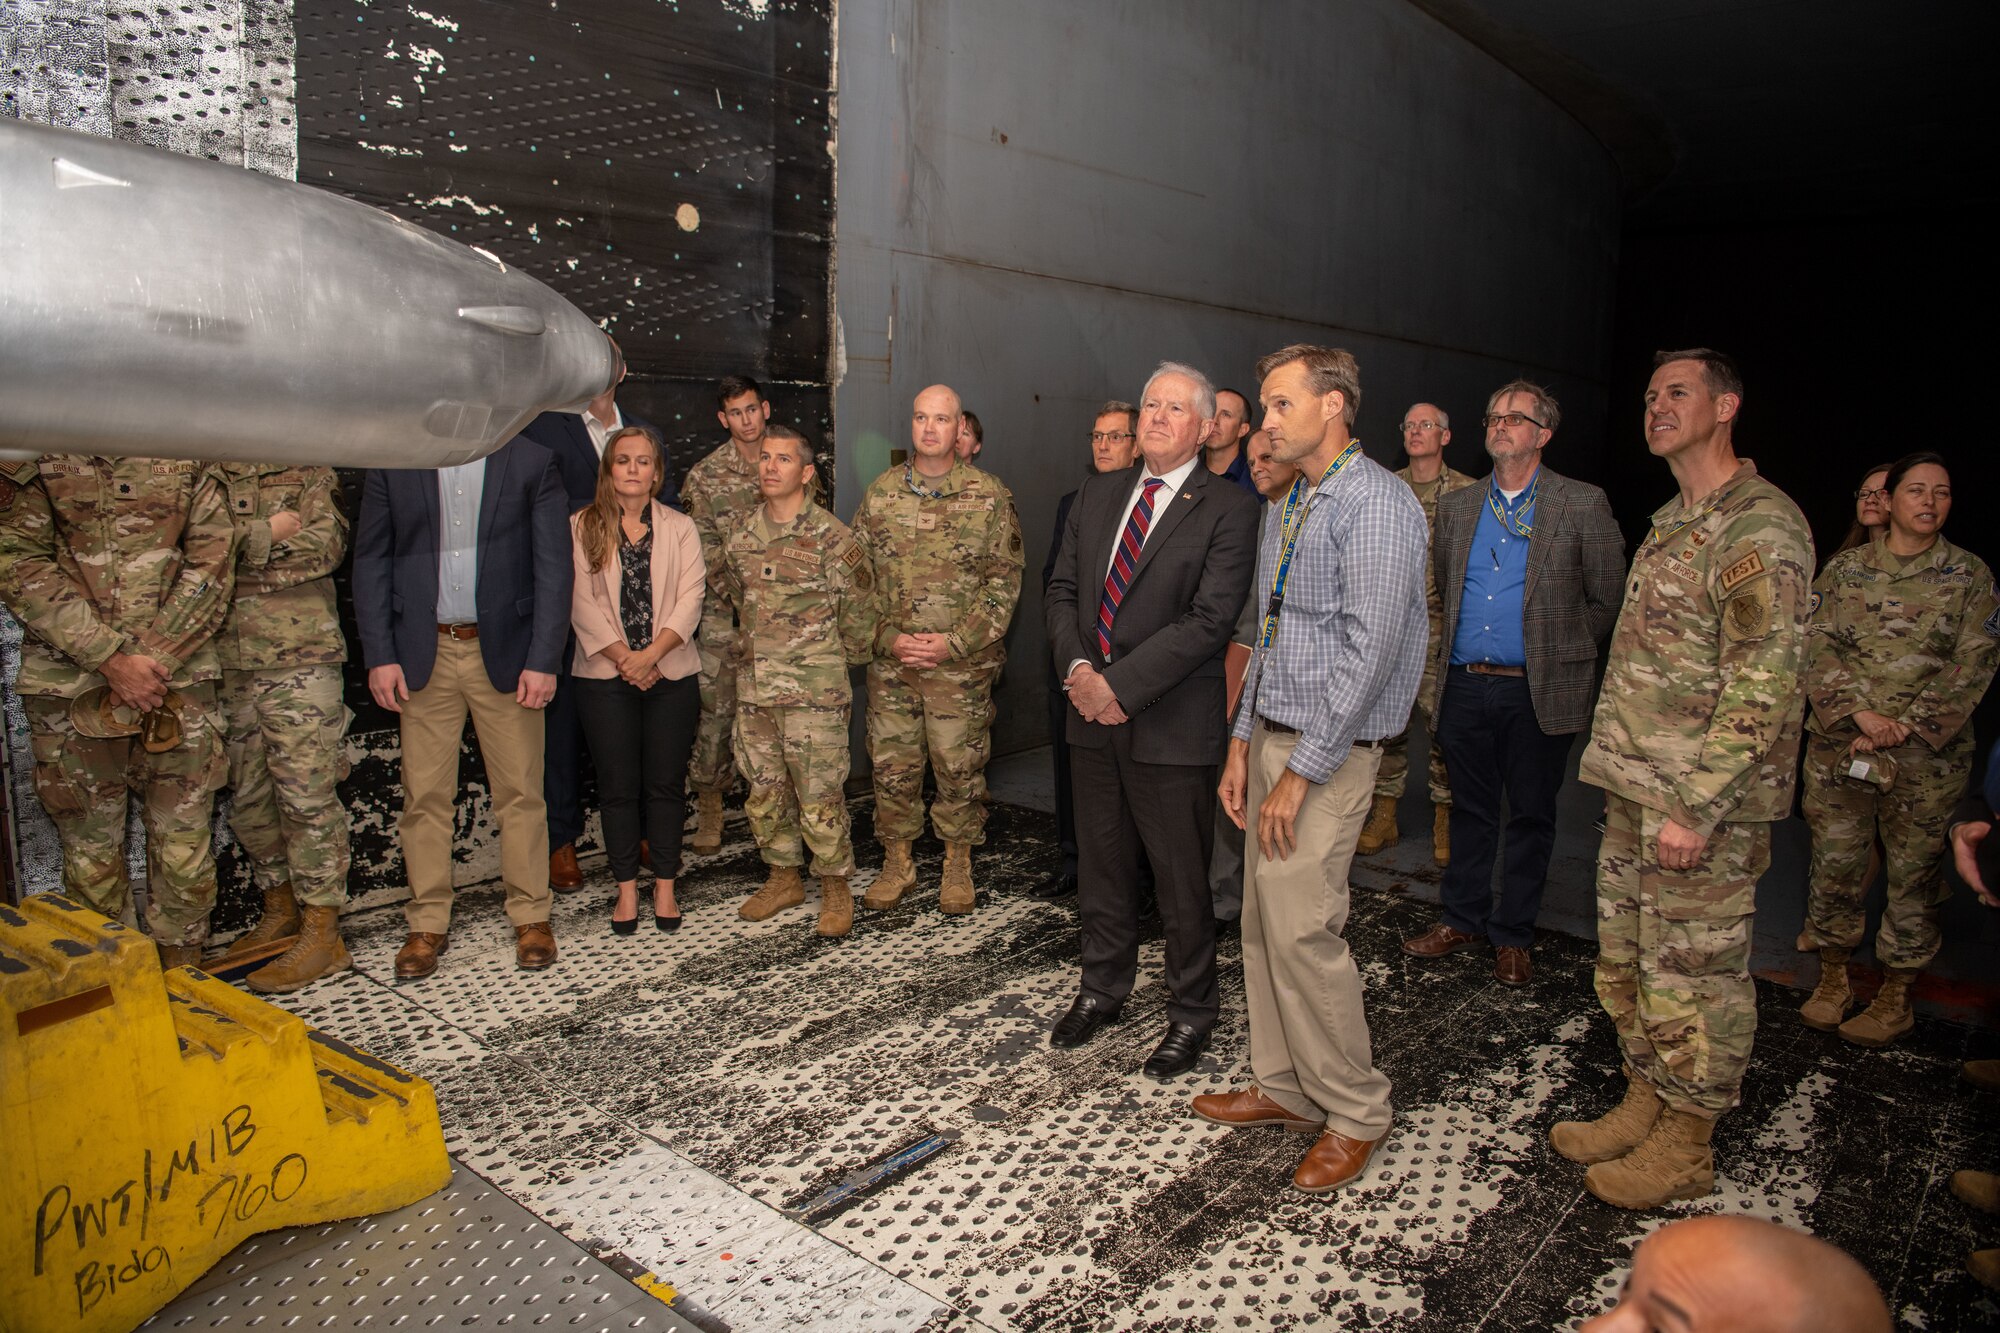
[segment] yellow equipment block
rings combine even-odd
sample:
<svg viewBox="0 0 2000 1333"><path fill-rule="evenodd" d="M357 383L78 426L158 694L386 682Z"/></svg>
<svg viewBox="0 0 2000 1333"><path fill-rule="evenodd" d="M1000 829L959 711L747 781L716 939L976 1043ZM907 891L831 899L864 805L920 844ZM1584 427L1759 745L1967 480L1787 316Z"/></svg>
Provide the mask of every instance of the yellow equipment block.
<svg viewBox="0 0 2000 1333"><path fill-rule="evenodd" d="M451 1170L430 1085L306 1025L300 1019L190 967L163 972L149 938L59 896L42 894L13 909L0 904L0 1238L0 1333L125 1333L188 1287L247 1236L261 1231L371 1214L407 1205L445 1186Z"/></svg>

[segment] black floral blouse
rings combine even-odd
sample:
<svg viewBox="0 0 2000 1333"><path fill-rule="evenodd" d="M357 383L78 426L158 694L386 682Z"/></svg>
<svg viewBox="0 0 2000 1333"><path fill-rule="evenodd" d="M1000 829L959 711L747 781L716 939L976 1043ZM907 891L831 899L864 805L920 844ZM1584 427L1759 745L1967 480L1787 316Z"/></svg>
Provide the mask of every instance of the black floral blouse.
<svg viewBox="0 0 2000 1333"><path fill-rule="evenodd" d="M650 506L641 512L645 532L635 541L628 536L621 520L619 553L621 572L620 597L621 618L627 645L634 649L645 648L653 639L651 556L654 535Z"/></svg>

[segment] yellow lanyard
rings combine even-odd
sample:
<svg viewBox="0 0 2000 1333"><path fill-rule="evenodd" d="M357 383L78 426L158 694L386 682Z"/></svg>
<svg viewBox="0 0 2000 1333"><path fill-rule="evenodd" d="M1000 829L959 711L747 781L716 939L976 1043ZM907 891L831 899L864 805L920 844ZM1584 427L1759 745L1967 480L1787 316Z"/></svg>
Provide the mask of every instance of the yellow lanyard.
<svg viewBox="0 0 2000 1333"><path fill-rule="evenodd" d="M1273 640L1297 543L1310 510L1305 480L1302 475L1294 483L1287 497L1282 517L1283 541L1281 556L1276 568L1259 645L1266 648ZM1361 443L1357 438L1325 469L1313 487L1314 492L1361 451Z"/></svg>

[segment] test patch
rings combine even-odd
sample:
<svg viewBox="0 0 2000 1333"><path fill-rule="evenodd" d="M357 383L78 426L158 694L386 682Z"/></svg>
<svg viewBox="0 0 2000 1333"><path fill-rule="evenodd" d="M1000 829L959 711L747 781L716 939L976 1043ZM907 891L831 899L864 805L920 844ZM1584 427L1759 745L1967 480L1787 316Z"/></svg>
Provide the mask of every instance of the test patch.
<svg viewBox="0 0 2000 1333"><path fill-rule="evenodd" d="M1720 586L1726 594L1742 583L1765 572L1766 568L1759 551L1753 549L1721 571L1719 578Z"/></svg>

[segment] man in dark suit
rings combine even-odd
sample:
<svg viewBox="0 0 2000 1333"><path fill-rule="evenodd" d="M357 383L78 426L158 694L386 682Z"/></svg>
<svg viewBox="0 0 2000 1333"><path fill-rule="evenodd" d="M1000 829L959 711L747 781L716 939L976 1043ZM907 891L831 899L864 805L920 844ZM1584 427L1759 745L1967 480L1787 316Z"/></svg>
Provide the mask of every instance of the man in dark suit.
<svg viewBox="0 0 2000 1333"><path fill-rule="evenodd" d="M1072 895L1077 889L1078 852L1067 735L1068 700L1061 689L1061 680L1051 663L1047 681L1061 863L1058 871L1028 893L1048 901ZM1111 399L1100 407L1091 432L1092 474L1101 474L1130 468L1137 458L1137 409L1131 404ZM1070 509L1079 491L1072 490L1059 498L1049 550L1041 576L1044 599L1054 574Z"/></svg>
<svg viewBox="0 0 2000 1333"><path fill-rule="evenodd" d="M545 711L544 796L548 812L551 887L566 892L582 887L574 846L585 825L580 790L585 760L581 727L575 707L575 692L568 687L571 652L565 651L559 668L557 693ZM652 423L621 411L614 397L626 374L626 365L617 342L607 336L617 361L614 381L580 413L542 412L520 434L552 454L571 514L594 502L601 458L608 439L627 426L652 428ZM661 503L680 509L676 470L669 455L665 481L659 496Z"/></svg>
<svg viewBox="0 0 2000 1333"><path fill-rule="evenodd" d="M1045 602L1052 659L1073 710L1068 721L1079 841L1079 906L1083 931L1081 992L1050 1034L1055 1047L1079 1046L1117 1016L1135 981L1138 939L1137 881L1142 857L1153 865L1165 936L1165 967L1170 996L1167 1033L1144 1067L1157 1080L1187 1072L1205 1048L1218 1010L1213 912L1208 881L1217 763L1224 744L1224 655L1251 578L1260 505L1248 493L1202 466L1202 446L1214 429L1215 389L1199 370L1167 361L1149 380L1138 412L1143 465L1088 479L1071 508Z"/></svg>
<svg viewBox="0 0 2000 1333"><path fill-rule="evenodd" d="M1559 423L1559 407L1547 389L1516 380L1492 395L1485 415L1486 447L1495 464L1488 482L1447 493L1438 502L1432 566L1442 600L1432 712L1453 792L1449 834L1453 853L1441 884L1442 921L1404 944L1405 951L1418 957L1440 957L1489 938L1496 949L1495 978L1508 985L1523 985L1532 975L1529 951L1554 838L1556 803L1573 737L1590 723L1598 651L1618 615L1626 566L1623 540L1602 490L1542 467L1541 454ZM1508 810L1507 859L1497 906L1490 891L1504 793Z"/></svg>
<svg viewBox="0 0 2000 1333"><path fill-rule="evenodd" d="M518 437L485 459L441 470L370 470L366 475L355 533L352 588L370 691L377 704L399 715L405 804L399 832L412 896L405 910L410 932L394 963L399 981L429 976L447 944L453 897L451 854L459 754L468 710L473 718L499 828L507 913L515 927L517 964L526 970L547 967L557 958L551 927L546 814L542 797L543 711L555 692L557 668L569 635L573 561L566 503L553 458L545 449Z"/></svg>

